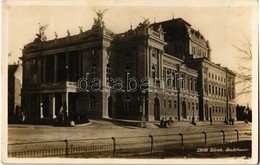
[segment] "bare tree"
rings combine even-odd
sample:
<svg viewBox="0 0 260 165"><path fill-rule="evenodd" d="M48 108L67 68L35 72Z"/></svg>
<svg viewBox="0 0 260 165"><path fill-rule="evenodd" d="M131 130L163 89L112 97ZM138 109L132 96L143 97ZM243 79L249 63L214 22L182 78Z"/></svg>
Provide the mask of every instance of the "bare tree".
<svg viewBox="0 0 260 165"><path fill-rule="evenodd" d="M238 84L242 87L241 88L237 93L237 96L245 94L251 94L252 90L252 50L252 46L251 41L249 36L243 35L243 39L242 44L241 46L234 46L238 53L237 58L239 58L238 71L239 72L236 72L237 79L236 84Z"/></svg>

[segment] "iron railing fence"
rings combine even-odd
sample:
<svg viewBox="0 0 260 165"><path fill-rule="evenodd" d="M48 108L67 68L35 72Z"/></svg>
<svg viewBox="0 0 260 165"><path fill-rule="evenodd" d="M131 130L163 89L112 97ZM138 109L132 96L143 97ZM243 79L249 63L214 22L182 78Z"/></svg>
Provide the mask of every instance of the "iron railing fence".
<svg viewBox="0 0 260 165"><path fill-rule="evenodd" d="M240 141L251 140L251 129L243 129L239 130L226 130L207 132L185 133L174 134L152 135L146 136L124 137L101 138L97 139L86 139L70 140L48 141L42 142L20 143L8 144L8 156L11 157L25 158L29 157L33 158L34 157L116 157L125 156L133 154L142 153L149 153L162 151L166 149L189 149L197 147L205 147L217 144L223 144Z"/></svg>

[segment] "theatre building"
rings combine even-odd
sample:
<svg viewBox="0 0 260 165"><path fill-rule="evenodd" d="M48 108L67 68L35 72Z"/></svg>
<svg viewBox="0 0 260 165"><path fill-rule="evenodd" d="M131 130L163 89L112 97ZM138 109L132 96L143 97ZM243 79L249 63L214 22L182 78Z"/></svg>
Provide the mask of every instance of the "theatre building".
<svg viewBox="0 0 260 165"><path fill-rule="evenodd" d="M35 40L24 47L22 56L23 68L22 107L24 107L27 118L42 119L54 119L58 116L60 109L64 109L70 119L80 115L89 118L106 118L139 120L142 115L149 121L159 121L162 117L171 118L176 121L185 121L208 120L211 116L212 120L223 120L229 117L235 118L235 112L233 112L234 100L234 80L235 76L233 72L210 61L210 51L209 44L199 32L192 29L190 24L179 18L151 24L148 19L141 23L135 28L130 27L126 32L115 34L105 27L102 18L99 14L91 29L83 32L81 28L78 35L70 35L69 30L66 37L60 38L56 37L51 40L46 40L44 32L45 27L41 27Z"/></svg>

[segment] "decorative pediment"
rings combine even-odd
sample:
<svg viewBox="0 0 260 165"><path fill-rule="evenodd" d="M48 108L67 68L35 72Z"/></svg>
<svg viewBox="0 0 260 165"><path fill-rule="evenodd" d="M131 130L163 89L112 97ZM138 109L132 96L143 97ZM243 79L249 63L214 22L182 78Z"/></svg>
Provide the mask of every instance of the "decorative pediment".
<svg viewBox="0 0 260 165"><path fill-rule="evenodd" d="M197 71L190 68L186 65L184 64L183 63L180 67L181 70L185 70L191 73L197 74Z"/></svg>

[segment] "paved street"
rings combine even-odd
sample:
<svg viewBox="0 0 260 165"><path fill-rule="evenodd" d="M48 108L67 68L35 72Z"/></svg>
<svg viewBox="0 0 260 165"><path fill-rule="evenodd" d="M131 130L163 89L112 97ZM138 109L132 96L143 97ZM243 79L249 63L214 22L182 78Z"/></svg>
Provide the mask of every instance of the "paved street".
<svg viewBox="0 0 260 165"><path fill-rule="evenodd" d="M99 120L92 120L92 123L88 125L84 125L73 127L58 127L47 125L40 125L10 124L8 127L8 140L9 144L18 143L32 142L51 141L69 139L67 140L88 139L104 138L119 137L140 136L159 135L163 134L194 133L200 133L204 131L207 132L226 130L239 130L251 129L251 124L246 124L242 122L238 123L234 125L225 125L219 122L212 126L208 125L199 125L195 126L184 124L175 124L169 128L156 128L158 127L140 128L121 125L117 123L113 123L109 121Z"/></svg>

